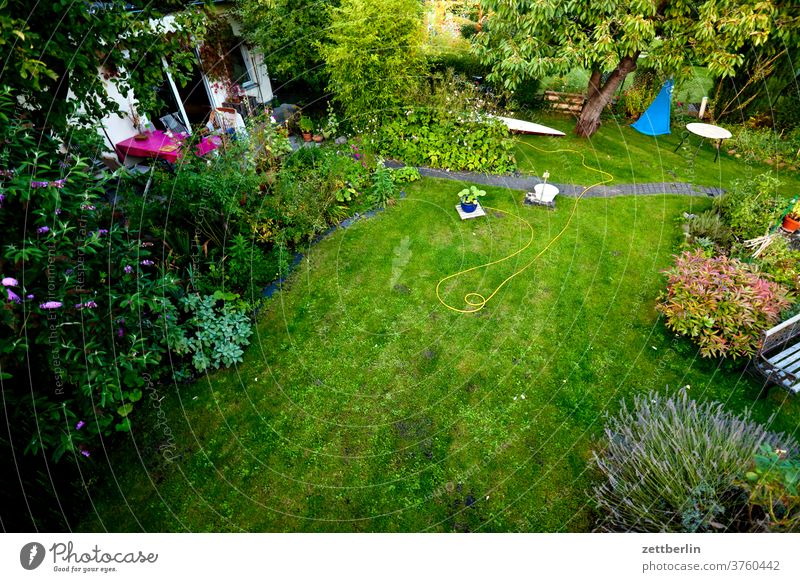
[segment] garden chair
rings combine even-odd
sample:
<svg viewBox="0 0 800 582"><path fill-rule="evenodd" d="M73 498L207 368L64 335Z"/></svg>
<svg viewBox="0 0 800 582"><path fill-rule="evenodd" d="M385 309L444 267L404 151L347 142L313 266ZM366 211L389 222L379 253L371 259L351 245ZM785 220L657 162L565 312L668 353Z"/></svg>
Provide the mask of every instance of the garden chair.
<svg viewBox="0 0 800 582"><path fill-rule="evenodd" d="M161 123L163 124L166 129L174 133L179 133L188 134L189 132L187 128L180 120L177 113L170 113L160 118Z"/></svg>
<svg viewBox="0 0 800 582"><path fill-rule="evenodd" d="M231 134L238 132L244 133L245 129L244 121L240 113L232 108L220 107L212 110L210 116L209 129L213 131L218 131Z"/></svg>

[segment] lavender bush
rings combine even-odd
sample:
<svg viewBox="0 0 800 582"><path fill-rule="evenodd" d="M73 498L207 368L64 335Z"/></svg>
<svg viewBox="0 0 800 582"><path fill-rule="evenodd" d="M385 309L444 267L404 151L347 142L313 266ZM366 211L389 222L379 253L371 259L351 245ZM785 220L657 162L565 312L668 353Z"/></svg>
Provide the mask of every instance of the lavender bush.
<svg viewBox="0 0 800 582"><path fill-rule="evenodd" d="M773 449L794 450L797 446L791 438L768 431L745 415L740 417L724 410L721 403L698 403L687 396L686 389L673 396L660 396L655 393L635 397L632 409L623 402L621 411L610 420L605 430L607 443L604 450L594 453L594 460L605 480L593 491L602 519L599 528L608 531L666 532L731 531L747 530L747 493L736 485L763 444Z"/></svg>

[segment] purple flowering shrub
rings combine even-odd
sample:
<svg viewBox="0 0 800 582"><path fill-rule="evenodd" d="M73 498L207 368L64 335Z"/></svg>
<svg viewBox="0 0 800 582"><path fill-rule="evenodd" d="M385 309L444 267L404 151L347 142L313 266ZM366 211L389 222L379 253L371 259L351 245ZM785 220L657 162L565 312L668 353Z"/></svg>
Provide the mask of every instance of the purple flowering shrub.
<svg viewBox="0 0 800 582"><path fill-rule="evenodd" d="M130 430L135 405L143 399L147 386L169 371L165 366L168 341L178 314L172 298L178 287L175 275L162 272L160 259L141 242L139 233L126 228L105 201L105 179L96 177L85 159L60 152L57 144L46 139L16 119L11 101L0 93L0 175L2 246L0 250L0 270L3 307L0 311L0 325L4 339L0 360L8 408L15 416L15 441L28 440L28 452L44 451L55 459L67 454L76 458L87 457L98 446L99 436Z"/></svg>
<svg viewBox="0 0 800 582"><path fill-rule="evenodd" d="M699 346L702 357L728 356L734 358L751 356L758 348L761 332L778 323L781 311L791 305L791 296L785 287L761 277L740 261L723 256L708 258L699 251L687 252L676 257L675 265L667 271L667 289L660 297L656 308L665 316L667 327L679 334L690 338Z"/></svg>

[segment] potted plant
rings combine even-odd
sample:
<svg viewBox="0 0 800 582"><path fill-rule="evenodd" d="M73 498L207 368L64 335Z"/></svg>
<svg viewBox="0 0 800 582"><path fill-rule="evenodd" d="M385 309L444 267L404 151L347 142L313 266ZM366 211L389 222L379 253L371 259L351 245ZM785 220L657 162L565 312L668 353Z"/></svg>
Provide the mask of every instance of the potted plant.
<svg viewBox="0 0 800 582"><path fill-rule="evenodd" d="M324 135L315 133L312 137L313 141L318 143L322 142L325 138L324 139Z"/></svg>
<svg viewBox="0 0 800 582"><path fill-rule="evenodd" d="M311 141L312 137L312 133L314 128L313 123L311 119L307 117L301 117L299 124L299 128L302 134L304 141L307 142Z"/></svg>
<svg viewBox="0 0 800 582"><path fill-rule="evenodd" d="M790 211L783 218L782 228L788 232L792 233L800 229L800 199L794 203L794 204Z"/></svg>
<svg viewBox="0 0 800 582"><path fill-rule="evenodd" d="M486 192L477 188L474 184L469 187L462 190L458 193L462 210L466 213L474 212L477 208L478 204L478 198L484 196Z"/></svg>

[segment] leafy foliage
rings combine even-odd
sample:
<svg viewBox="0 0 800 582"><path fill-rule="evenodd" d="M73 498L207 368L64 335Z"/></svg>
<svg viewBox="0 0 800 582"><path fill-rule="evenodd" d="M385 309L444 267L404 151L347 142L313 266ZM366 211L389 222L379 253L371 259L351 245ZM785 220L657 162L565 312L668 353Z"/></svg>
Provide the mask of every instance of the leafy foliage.
<svg viewBox="0 0 800 582"><path fill-rule="evenodd" d="M745 52L775 36L786 40L798 28L789 2L748 0L707 0L697 3L689 3L678 0L656 3L649 1L625 2L617 0L599 3L564 2L554 3L529 0L482 0L481 5L491 16L485 30L474 37L474 48L484 62L493 66L492 78L511 90L527 79L568 72L573 66L580 66L593 72L587 90L589 101L576 128L581 135L592 135L599 125L599 115L627 74L635 70L638 56L646 50L649 63L663 75L686 75L690 64L703 63L715 77L733 75ZM723 15L738 14L734 20Z"/></svg>
<svg viewBox="0 0 800 582"><path fill-rule="evenodd" d="M371 202L376 206L381 208L385 208L387 204L392 198L395 192L395 187L391 171L384 165L382 161L379 161L373 174L371 186L369 190L369 197Z"/></svg>
<svg viewBox="0 0 800 582"><path fill-rule="evenodd" d="M260 0L237 0L236 12L242 23L242 31L248 41L261 49L271 77L281 84L303 81L314 93L323 93L328 77L319 48L319 42L330 25L331 19L330 9L339 5L339 0L274 0L267 2Z"/></svg>
<svg viewBox="0 0 800 582"><path fill-rule="evenodd" d="M28 114L39 128L46 126L61 131L67 130L81 106L80 118L90 123L118 110L118 104L108 96L106 85L111 83L126 97L132 88L143 112L156 108L158 95L151 89L164 81L162 57L167 54L171 74L180 83L188 80L195 58L191 43L203 39L203 13L195 8L186 9L186 3L170 0L144 3L134 12L124 0L112 0L102 3L80 2L46 2L32 3L25 0L5 0L0 18L0 60L3 64L3 82L12 85L16 96L24 99L29 108ZM169 34L162 16L174 11L174 20ZM130 55L136 55L135 63L130 63ZM99 67L105 76L98 74Z"/></svg>
<svg viewBox="0 0 800 582"><path fill-rule="evenodd" d="M773 532L796 532L800 530L800 458L784 449L776 449L762 443L760 451L755 456L751 470L746 473L743 483L744 488L749 491L749 515L752 522L759 523L760 529Z"/></svg>
<svg viewBox="0 0 800 582"><path fill-rule="evenodd" d="M612 531L671 532L748 531L752 524L740 523L747 498L736 485L763 444L770 448L794 449L796 445L789 437L769 432L750 420L747 413L740 417L726 411L721 403L698 403L688 397L685 388L675 396L666 397L655 393L636 396L631 409L623 402L620 412L606 423L604 449L594 452L594 459L604 481L595 488L595 498L601 517L600 528Z"/></svg>
<svg viewBox="0 0 800 582"><path fill-rule="evenodd" d="M770 173L765 173L748 180L737 180L729 192L715 201L718 209L736 236L746 239L754 238L763 235L778 222L787 202L780 190L781 182Z"/></svg>
<svg viewBox="0 0 800 582"><path fill-rule="evenodd" d="M459 199L462 203L469 204L474 204L478 202L478 198L486 195L486 191L478 189L475 185L470 185L469 188L462 189L458 194Z"/></svg>
<svg viewBox="0 0 800 582"><path fill-rule="evenodd" d="M721 356L746 357L753 354L757 350L760 333L776 323L781 313L790 303L788 291L780 285L761 278L746 265L737 260L724 257L707 258L700 252L685 252L676 258L674 267L667 271L668 279L666 291L660 298L657 309L666 316L666 326L678 333L690 338L700 346L700 354L705 357Z"/></svg>
<svg viewBox="0 0 800 582"><path fill-rule="evenodd" d="M59 144L36 133L16 115L7 90L0 95L0 139L5 145L0 155L0 226L5 236L0 261L4 282L5 309L0 310L0 324L7 339L0 350L0 366L19 421L16 426L18 440L29 439L28 452L43 452L57 459L68 453L88 455L100 436L130 430L132 413L148 384L157 381L165 371L161 366L175 318L172 298L178 291L177 278L163 267L154 243L116 218L108 208L105 191L112 183L107 175L98 179L84 158L62 153ZM38 427L29 420L39 417Z"/></svg>
<svg viewBox="0 0 800 582"><path fill-rule="evenodd" d="M356 127L366 127L379 118L394 111L405 102L406 97L419 81L424 71L425 63L421 48L423 36L421 6L417 0L343 0L338 8L333 8L330 28L327 39L320 49L330 77L328 88L342 107L350 123Z"/></svg>
<svg viewBox="0 0 800 582"><path fill-rule="evenodd" d="M390 175L394 184L409 183L419 180L421 177L418 169L412 166L405 166L400 168L392 169Z"/></svg>
<svg viewBox="0 0 800 582"><path fill-rule="evenodd" d="M176 353L191 355L194 368L199 372L203 372L210 368L226 367L242 361L243 347L249 344L249 336L253 333L248 316L230 302L223 299L222 294L218 294L201 297L197 294L191 294L180 299L181 309L190 316L181 327L179 336L172 346Z"/></svg>
<svg viewBox="0 0 800 582"><path fill-rule="evenodd" d="M800 149L800 127L780 134L768 127L752 127L746 125L730 126L733 137L726 145L734 152L748 161L755 162L764 162L768 160L772 165L797 164L797 153Z"/></svg>
<svg viewBox="0 0 800 582"><path fill-rule="evenodd" d="M617 102L616 109L629 118L638 118L650 105L660 90L661 85L660 80L656 71L639 67L636 72L634 77L634 81L630 87L624 91Z"/></svg>
<svg viewBox="0 0 800 582"><path fill-rule="evenodd" d="M498 173L511 172L515 167L512 141L508 135L507 128L499 120L459 117L444 111L409 108L406 115L400 115L385 123L380 130L376 146L383 156L401 160L407 164L457 170L480 171Z"/></svg>
<svg viewBox="0 0 800 582"><path fill-rule="evenodd" d="M509 172L515 168L514 145L504 124L484 114L499 112L497 101L482 94L474 85L451 73L433 75L429 82L410 95L410 101L414 104L392 116L387 116L374 138L374 147L382 156L401 160L409 165L438 167L453 170L483 171L500 173Z"/></svg>
<svg viewBox="0 0 800 582"><path fill-rule="evenodd" d="M785 237L777 237L763 252L756 261L760 271L772 280L790 289L796 297L800 294L800 251L792 249Z"/></svg>
<svg viewBox="0 0 800 582"><path fill-rule="evenodd" d="M688 233L692 241L702 238L709 240L719 248L724 249L729 247L733 236L731 230L725 223L719 214L713 210L709 210L693 216L687 221L688 225Z"/></svg>

